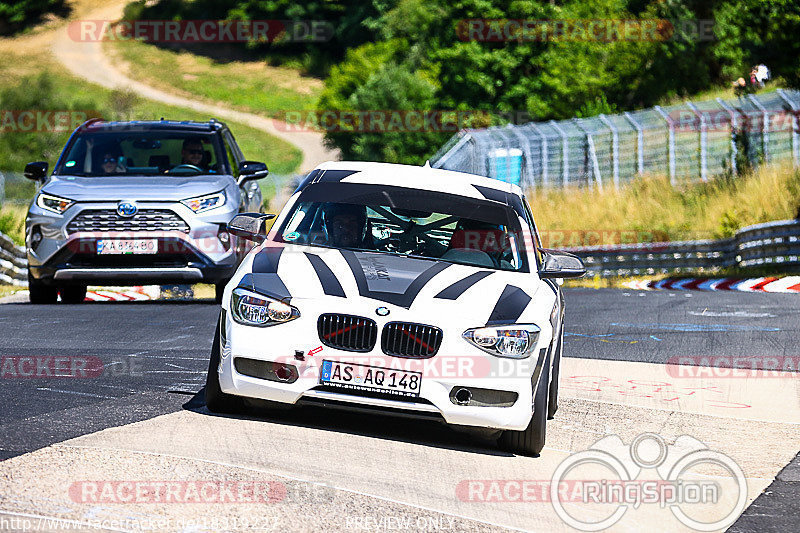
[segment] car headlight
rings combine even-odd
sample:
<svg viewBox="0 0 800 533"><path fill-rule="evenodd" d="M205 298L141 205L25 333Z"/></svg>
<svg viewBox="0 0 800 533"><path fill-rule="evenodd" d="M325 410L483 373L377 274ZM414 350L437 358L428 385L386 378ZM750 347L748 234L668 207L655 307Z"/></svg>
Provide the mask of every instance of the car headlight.
<svg viewBox="0 0 800 533"><path fill-rule="evenodd" d="M196 213L204 212L224 205L226 201L226 197L223 191L208 195L183 200L180 202Z"/></svg>
<svg viewBox="0 0 800 533"><path fill-rule="evenodd" d="M56 213L61 214L72 205L75 203L72 200L44 193L40 193L36 201L36 205L44 210Z"/></svg>
<svg viewBox="0 0 800 533"><path fill-rule="evenodd" d="M231 315L236 322L246 325L264 327L287 322L297 318L301 315L298 309L281 301L241 288L237 288L232 291L231 308Z"/></svg>
<svg viewBox="0 0 800 533"><path fill-rule="evenodd" d="M529 356L536 345L540 332L540 328L533 324L511 324L513 325L489 326L469 329L462 334L463 338L475 346L486 352L496 356L522 359Z"/></svg>

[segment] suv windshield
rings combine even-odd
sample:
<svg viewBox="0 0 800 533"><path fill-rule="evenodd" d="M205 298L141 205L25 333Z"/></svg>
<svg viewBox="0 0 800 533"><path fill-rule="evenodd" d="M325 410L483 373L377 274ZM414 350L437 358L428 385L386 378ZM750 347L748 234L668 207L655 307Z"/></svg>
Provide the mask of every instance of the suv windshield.
<svg viewBox="0 0 800 533"><path fill-rule="evenodd" d="M320 183L309 186L301 195L276 237L279 242L406 255L501 270L528 271L519 219L514 210L505 204L443 193L398 187L339 183Z"/></svg>
<svg viewBox="0 0 800 533"><path fill-rule="evenodd" d="M84 133L75 142L57 170L58 174L84 176L146 175L181 175L216 174L224 172L224 170L216 135L209 133L169 132L106 132Z"/></svg>

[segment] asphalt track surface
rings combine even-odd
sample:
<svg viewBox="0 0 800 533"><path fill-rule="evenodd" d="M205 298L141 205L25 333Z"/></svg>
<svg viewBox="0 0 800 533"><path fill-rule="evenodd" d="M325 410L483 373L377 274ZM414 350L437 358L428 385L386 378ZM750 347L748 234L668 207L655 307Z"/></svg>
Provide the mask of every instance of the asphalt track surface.
<svg viewBox="0 0 800 533"><path fill-rule="evenodd" d="M536 530L569 529L539 503L488 503L465 500L456 487L470 479L548 479L558 462L609 434L619 435L626 444L645 430L659 434L669 442L686 433L737 460L748 477L748 508L733 527L734 531L784 531L798 528L800 484L800 382L796 373L777 379L718 379L676 374L675 357L800 357L800 299L797 295L568 289L564 369L559 413L548 425L548 444L540 458L513 457L488 442L435 423L313 409L278 412L254 409L238 417L218 417L205 410L201 394L218 308L209 301L128 302L46 306L12 303L0 305L0 355L7 359L35 358L42 369L58 357L71 357L92 369L99 361L102 371L82 379L10 375L8 366L0 383L0 530L6 517L59 517L77 528L94 517L190 517L207 511L188 504L166 508L152 503L134 506L93 505L74 500L68 490L77 480L230 479L280 479L293 498L264 515L264 523L247 525L249 530L331 528L342 530L392 529L403 525L401 517L412 518L417 529L445 530L518 528ZM686 529L672 517L641 507L617 527L662 525L667 530ZM234 505L214 509L215 516L232 520L252 512ZM243 529L229 520L227 529ZM308 513L309 503L321 513Z"/></svg>

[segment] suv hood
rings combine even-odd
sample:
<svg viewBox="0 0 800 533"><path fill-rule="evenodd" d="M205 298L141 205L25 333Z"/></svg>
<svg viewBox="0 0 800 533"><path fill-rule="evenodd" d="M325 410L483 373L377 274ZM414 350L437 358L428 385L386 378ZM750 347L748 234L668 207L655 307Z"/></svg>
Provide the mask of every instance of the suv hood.
<svg viewBox="0 0 800 533"><path fill-rule="evenodd" d="M41 191L76 201L116 201L120 200L143 201L176 201L217 192L233 184L233 177L226 175L164 176L125 176L90 177L70 176L53 176L43 187Z"/></svg>

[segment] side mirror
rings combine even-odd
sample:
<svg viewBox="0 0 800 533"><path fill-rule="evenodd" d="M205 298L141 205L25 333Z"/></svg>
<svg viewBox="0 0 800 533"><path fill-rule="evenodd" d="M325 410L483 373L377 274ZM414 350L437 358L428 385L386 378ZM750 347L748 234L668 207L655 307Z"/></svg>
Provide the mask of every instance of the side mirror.
<svg viewBox="0 0 800 533"><path fill-rule="evenodd" d="M24 176L29 179L36 181L44 181L46 177L47 171L49 166L47 162L31 162L26 165L24 171Z"/></svg>
<svg viewBox="0 0 800 533"><path fill-rule="evenodd" d="M239 185L247 181L259 179L266 177L269 173L266 163L251 161L242 161L239 165Z"/></svg>
<svg viewBox="0 0 800 533"><path fill-rule="evenodd" d="M232 235L256 242L263 242L266 237L266 221L273 219L277 216L273 214L251 213L242 213L234 217L227 225L227 231Z"/></svg>
<svg viewBox="0 0 800 533"><path fill-rule="evenodd" d="M581 259L574 255L569 253L556 250L547 250L543 249L544 259L542 268L539 273L540 278L579 278L586 274L586 269Z"/></svg>

